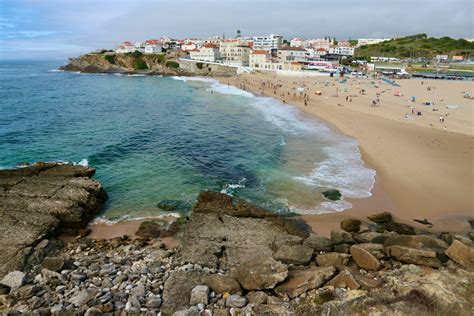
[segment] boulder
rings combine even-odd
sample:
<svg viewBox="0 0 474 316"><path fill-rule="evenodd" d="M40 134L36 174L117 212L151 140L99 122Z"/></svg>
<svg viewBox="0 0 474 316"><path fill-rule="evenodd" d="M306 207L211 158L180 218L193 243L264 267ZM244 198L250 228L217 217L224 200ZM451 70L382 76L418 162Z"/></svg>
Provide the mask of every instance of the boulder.
<svg viewBox="0 0 474 316"><path fill-rule="evenodd" d="M284 234L286 235L279 235L275 236L275 237L272 244L272 249L276 251L277 250L282 246L284 245L289 246L301 245L303 240L302 238L298 236L290 235Z"/></svg>
<svg viewBox="0 0 474 316"><path fill-rule="evenodd" d="M218 294L222 294L226 293L233 294L240 292L241 290L239 283L233 278L229 276L217 274L212 274L203 278L203 283L210 287L214 292Z"/></svg>
<svg viewBox="0 0 474 316"><path fill-rule="evenodd" d="M249 304L265 304L267 301L268 296L265 292L261 291L250 291L246 296L247 299Z"/></svg>
<svg viewBox="0 0 474 316"><path fill-rule="evenodd" d="M390 222L392 221L392 217L391 213L387 212L381 212L383 213L374 214L370 216L366 217L371 221L377 223L385 223Z"/></svg>
<svg viewBox="0 0 474 316"><path fill-rule="evenodd" d="M317 255L316 260L319 266L332 266L347 265L351 256L347 254L334 252L330 252L332 253L326 253Z"/></svg>
<svg viewBox="0 0 474 316"><path fill-rule="evenodd" d="M338 275L326 283L326 286L332 286L342 288L347 288L353 290L360 288L360 285L349 271L345 270L346 271L341 271Z"/></svg>
<svg viewBox="0 0 474 316"><path fill-rule="evenodd" d="M356 243L356 242L351 234L345 231L333 231L335 230L331 231L331 240L334 245L345 243L348 244L352 244Z"/></svg>
<svg viewBox="0 0 474 316"><path fill-rule="evenodd" d="M283 297L287 296L291 299L296 297L313 289L319 288L321 286L334 275L336 271L334 267L311 267L306 269L299 269L290 271L288 275L288 279L284 282L276 287L275 291L279 296Z"/></svg>
<svg viewBox="0 0 474 316"><path fill-rule="evenodd" d="M145 238L159 238L161 233L163 230L163 221L158 221L155 220L151 221L145 221L141 223L138 229L135 234L140 237Z"/></svg>
<svg viewBox="0 0 474 316"><path fill-rule="evenodd" d="M386 238L388 238L388 235L376 232L368 231L369 232L365 232L359 233L354 235L355 240L360 243L383 243Z"/></svg>
<svg viewBox="0 0 474 316"><path fill-rule="evenodd" d="M190 301L190 305L195 305L202 304L206 305L208 304L209 296L209 287L205 285L197 285L192 289L191 294Z"/></svg>
<svg viewBox="0 0 474 316"><path fill-rule="evenodd" d="M244 307L247 303L247 299L246 298L236 294L235 294L228 296L226 299L226 305L227 307L236 308L240 308Z"/></svg>
<svg viewBox="0 0 474 316"><path fill-rule="evenodd" d="M373 255L369 251L358 245L353 245L350 249L350 255L351 253L353 259L358 266L363 269L373 271L379 270L382 266L380 261Z"/></svg>
<svg viewBox="0 0 474 316"><path fill-rule="evenodd" d="M426 235L392 235L387 238L384 242L384 246L387 247L395 245L413 248L418 249L422 249L426 248L431 249L448 249L448 244L444 241L435 237Z"/></svg>
<svg viewBox="0 0 474 316"><path fill-rule="evenodd" d="M416 264L430 267L437 268L441 267L441 263L436 256L436 252L432 251L428 251L422 250L406 247L394 245L387 248L388 254L394 259L401 262L408 263Z"/></svg>
<svg viewBox="0 0 474 316"><path fill-rule="evenodd" d="M454 240L450 247L446 251L446 255L453 260L465 268L470 270L474 270L474 249L457 240Z"/></svg>
<svg viewBox="0 0 474 316"><path fill-rule="evenodd" d="M69 300L69 302L75 306L77 308L82 307L85 305L94 298L94 297L98 292L98 290L94 289L87 289L89 290L84 289L75 293Z"/></svg>
<svg viewBox="0 0 474 316"><path fill-rule="evenodd" d="M345 219L347 220L343 220L340 224L341 229L348 232L358 232L360 229L361 221L356 219Z"/></svg>
<svg viewBox="0 0 474 316"><path fill-rule="evenodd" d="M63 270L65 266L65 262L64 258L58 257L46 257L45 259L44 257L42 264L41 263L42 268L48 269L48 270L57 272Z"/></svg>
<svg viewBox="0 0 474 316"><path fill-rule="evenodd" d="M297 245L293 246L283 245L277 251L274 255L273 254L274 259L278 260L286 264L301 265L305 265L309 263L313 254L314 250L306 245Z"/></svg>
<svg viewBox="0 0 474 316"><path fill-rule="evenodd" d="M383 225L386 230L395 232L399 234L411 235L415 235L416 233L413 227L407 224L392 222L387 222L389 223L384 223Z"/></svg>
<svg viewBox="0 0 474 316"><path fill-rule="evenodd" d="M386 255L384 246L380 244L374 243L362 243L357 245L360 247L368 251L376 258L380 260L386 258L387 255Z"/></svg>
<svg viewBox="0 0 474 316"><path fill-rule="evenodd" d="M234 272L233 276L241 285L245 290L254 290L271 289L275 287L275 285L285 280L288 274L288 269L286 265L270 257L255 257L238 266Z"/></svg>
<svg viewBox="0 0 474 316"><path fill-rule="evenodd" d="M336 244L338 245L334 245L334 252L347 254L349 253L350 245L348 244Z"/></svg>
<svg viewBox="0 0 474 316"><path fill-rule="evenodd" d="M311 248L316 252L329 252L333 250L333 243L328 238L314 234L310 234L303 242L303 245L305 245Z"/></svg>
<svg viewBox="0 0 474 316"><path fill-rule="evenodd" d="M20 271L12 271L3 277L3 278L0 282L1 284L6 286L12 289L16 289L20 287L24 284L25 280L25 273L24 273Z"/></svg>
<svg viewBox="0 0 474 316"><path fill-rule="evenodd" d="M100 183L89 178L96 172L93 168L75 165L52 163L37 163L24 168L9 170L0 170L0 235L2 254L0 258L0 278L12 271L21 270L28 266L39 264L46 255L53 250L53 244L41 242L46 237L53 236L59 232L75 233L78 229L83 228L92 217L99 211L106 200L107 196Z"/></svg>
<svg viewBox="0 0 474 316"><path fill-rule="evenodd" d="M202 285L203 274L198 271L186 271L176 270L171 272L164 284L161 309L165 314L172 314L177 311L187 307L190 301L192 289L198 285Z"/></svg>

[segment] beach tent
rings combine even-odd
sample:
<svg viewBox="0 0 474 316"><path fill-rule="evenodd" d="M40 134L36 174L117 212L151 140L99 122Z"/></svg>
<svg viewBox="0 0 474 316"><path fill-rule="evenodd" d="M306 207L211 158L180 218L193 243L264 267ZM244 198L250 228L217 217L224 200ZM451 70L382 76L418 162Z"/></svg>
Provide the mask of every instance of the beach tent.
<svg viewBox="0 0 474 316"><path fill-rule="evenodd" d="M425 100L423 103L423 105L430 106L434 105L433 104L433 102L431 101Z"/></svg>

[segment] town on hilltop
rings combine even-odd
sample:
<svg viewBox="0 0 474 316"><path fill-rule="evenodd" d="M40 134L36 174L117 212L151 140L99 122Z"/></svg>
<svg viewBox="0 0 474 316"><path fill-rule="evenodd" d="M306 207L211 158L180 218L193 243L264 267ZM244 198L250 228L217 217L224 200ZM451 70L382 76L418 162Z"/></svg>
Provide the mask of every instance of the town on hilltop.
<svg viewBox="0 0 474 316"><path fill-rule="evenodd" d="M448 38L434 39L422 34L406 37L388 39L380 38L349 40L337 40L333 37L325 36L321 38L307 39L297 37L287 40L280 35L273 34L262 36L241 37L241 32L237 30L237 36L233 38L225 38L225 36L217 36L206 38L196 38L176 39L165 37L138 42L125 41L116 47L115 53L122 54L132 53L136 51L146 54L159 54L163 52L174 52L182 59L198 62L213 63L233 67L242 67L251 70L278 71L291 71L314 70L331 73L335 73L343 65L349 65L355 62L365 72L378 72L385 75L397 75L401 77L410 76L402 63L417 63L426 64L431 62L444 63L456 63L463 62L469 59L469 54L461 50L451 50L447 52L419 50L401 48L400 52L395 51L398 43L407 40L414 41L421 40L426 42L430 40L460 42L469 47L474 44L472 39L455 40ZM370 54L377 45L382 45L379 55L364 55L364 51ZM423 48L430 47L425 42Z"/></svg>

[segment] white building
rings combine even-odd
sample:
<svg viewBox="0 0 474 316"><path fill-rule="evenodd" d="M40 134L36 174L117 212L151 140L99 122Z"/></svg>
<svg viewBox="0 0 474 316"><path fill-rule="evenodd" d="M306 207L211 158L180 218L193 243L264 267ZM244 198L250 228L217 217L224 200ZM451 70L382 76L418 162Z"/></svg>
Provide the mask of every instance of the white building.
<svg viewBox="0 0 474 316"><path fill-rule="evenodd" d="M317 39L312 39L307 41L309 46L315 49L322 48L329 50L330 47L334 44L334 40L333 39L325 38L321 38Z"/></svg>
<svg viewBox="0 0 474 316"><path fill-rule="evenodd" d="M268 51L262 50L254 50L250 52L249 59L249 66L255 68L264 68L263 66L268 63L271 63L271 55Z"/></svg>
<svg viewBox="0 0 474 316"><path fill-rule="evenodd" d="M132 43L128 41L124 41L121 45L119 45L115 51L117 53L130 53L135 51L135 47Z"/></svg>
<svg viewBox="0 0 474 316"><path fill-rule="evenodd" d="M278 59L282 62L292 62L296 61L300 62L307 61L309 54L304 48L298 47L290 47L286 46L279 49L278 48L277 55Z"/></svg>
<svg viewBox="0 0 474 316"><path fill-rule="evenodd" d="M309 48L307 49L310 58L320 58L328 53L328 50L327 50L323 48L319 48L315 49L313 48Z"/></svg>
<svg viewBox="0 0 474 316"><path fill-rule="evenodd" d="M188 42L190 41L186 42L185 41L182 45L181 43L181 50L186 51L190 51L194 50L198 48L196 44L192 42Z"/></svg>
<svg viewBox="0 0 474 316"><path fill-rule="evenodd" d="M283 37L279 35L271 34L267 36L256 36L252 38L253 44L253 49L258 50L267 50L265 51L275 50L281 48L281 47L283 43Z"/></svg>
<svg viewBox="0 0 474 316"><path fill-rule="evenodd" d="M220 44L219 50L220 56L224 64L236 66L249 66L249 60L251 48L247 44L247 43L240 40L234 39L236 40L223 40Z"/></svg>
<svg viewBox="0 0 474 316"><path fill-rule="evenodd" d="M356 47L359 47L365 45L371 45L381 43L385 41L391 40L389 39L358 39L358 43L357 43Z"/></svg>
<svg viewBox="0 0 474 316"><path fill-rule="evenodd" d="M162 52L162 46L159 41L155 39L150 39L152 40L147 40L145 43L144 53L147 54L157 54Z"/></svg>
<svg viewBox="0 0 474 316"><path fill-rule="evenodd" d="M355 51L354 47L348 46L333 46L329 48L329 54L333 54L343 56L353 56Z"/></svg>
<svg viewBox="0 0 474 316"><path fill-rule="evenodd" d="M290 40L290 46L293 47L304 47L304 48L308 47L308 43L305 39L301 38L294 38Z"/></svg>
<svg viewBox="0 0 474 316"><path fill-rule="evenodd" d="M200 50L196 49L189 51L191 59L196 60L208 62L215 62L219 60L220 58L220 54L219 49L216 45L209 43L204 45Z"/></svg>

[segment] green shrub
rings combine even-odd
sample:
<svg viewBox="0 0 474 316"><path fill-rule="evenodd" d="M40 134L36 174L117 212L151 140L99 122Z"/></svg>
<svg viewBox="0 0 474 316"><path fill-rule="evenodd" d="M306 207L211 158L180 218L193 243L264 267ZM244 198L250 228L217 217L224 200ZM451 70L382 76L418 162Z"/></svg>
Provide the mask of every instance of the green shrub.
<svg viewBox="0 0 474 316"><path fill-rule="evenodd" d="M196 65L198 69L202 69L203 67L203 63L198 62L197 64L196 62Z"/></svg>
<svg viewBox="0 0 474 316"><path fill-rule="evenodd" d="M136 50L132 53L131 54L132 56L137 59L141 57L142 55L143 57L143 53L139 52L141 51Z"/></svg>
<svg viewBox="0 0 474 316"><path fill-rule="evenodd" d="M179 64L177 62L173 61L169 61L165 63L166 67L170 68L174 68L175 69L179 68Z"/></svg>
<svg viewBox="0 0 474 316"><path fill-rule="evenodd" d="M148 69L148 67L146 63L146 62L141 59L138 59L134 61L133 64L134 69L139 70L141 70Z"/></svg>
<svg viewBox="0 0 474 316"><path fill-rule="evenodd" d="M116 55L115 54L113 55L105 55L104 58L105 59L111 64L116 64L116 60L115 59Z"/></svg>
<svg viewBox="0 0 474 316"><path fill-rule="evenodd" d="M157 57L157 61L160 65L161 64L165 63L166 59L166 58L165 54L158 54Z"/></svg>

